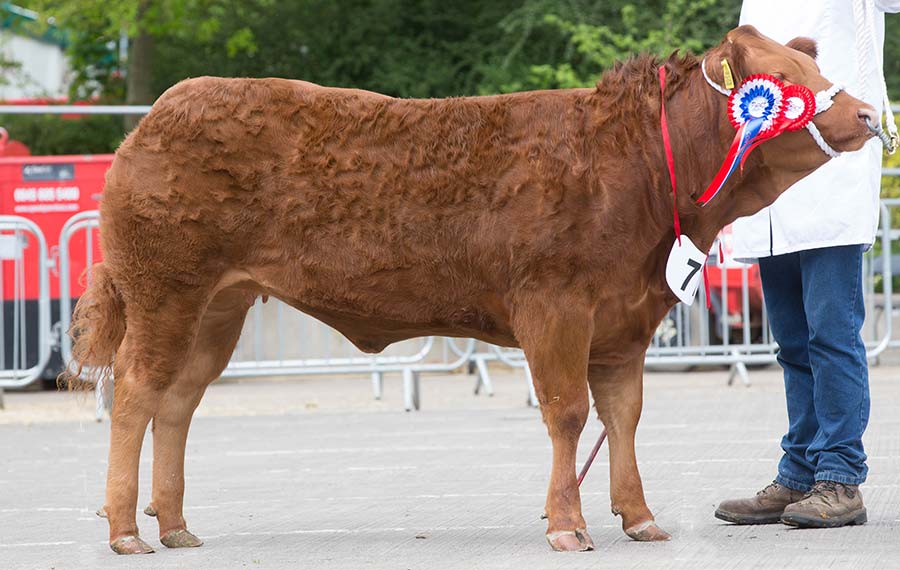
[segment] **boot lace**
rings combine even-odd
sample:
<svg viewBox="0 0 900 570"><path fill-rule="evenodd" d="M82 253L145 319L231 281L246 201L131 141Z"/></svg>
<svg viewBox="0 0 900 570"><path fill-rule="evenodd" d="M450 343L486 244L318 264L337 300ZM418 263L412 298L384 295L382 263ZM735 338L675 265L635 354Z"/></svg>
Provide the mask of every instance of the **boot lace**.
<svg viewBox="0 0 900 570"><path fill-rule="evenodd" d="M780 485L775 481L774 481L768 485L764 488L756 493L757 496L761 496L767 494L770 490L774 490L778 488Z"/></svg>
<svg viewBox="0 0 900 570"><path fill-rule="evenodd" d="M838 482L824 480L822 481L817 481L812 488L808 491L804 497L806 499L815 496L825 498L829 495L837 496L837 488Z"/></svg>

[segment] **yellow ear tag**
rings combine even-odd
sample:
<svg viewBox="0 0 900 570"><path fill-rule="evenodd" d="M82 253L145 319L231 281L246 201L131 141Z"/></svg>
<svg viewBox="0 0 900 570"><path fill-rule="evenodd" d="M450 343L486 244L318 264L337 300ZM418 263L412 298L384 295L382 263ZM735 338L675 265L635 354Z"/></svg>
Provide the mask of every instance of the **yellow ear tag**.
<svg viewBox="0 0 900 570"><path fill-rule="evenodd" d="M735 86L733 76L729 64L726 59L722 59L721 63L723 71L724 80L724 84L727 89L734 89Z"/></svg>

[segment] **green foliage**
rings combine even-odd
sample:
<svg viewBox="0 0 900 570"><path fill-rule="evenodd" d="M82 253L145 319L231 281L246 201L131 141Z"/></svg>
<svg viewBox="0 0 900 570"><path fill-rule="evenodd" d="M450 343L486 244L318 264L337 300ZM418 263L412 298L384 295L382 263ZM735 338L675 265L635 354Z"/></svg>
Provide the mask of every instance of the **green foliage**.
<svg viewBox="0 0 900 570"><path fill-rule="evenodd" d="M303 79L327 85L359 87L403 97L431 97L478 94L534 88L560 87L591 84L611 62L644 50L664 54L680 47L700 51L718 41L737 20L739 0L648 0L640 1L597 0L458 0L452 3L433 0L311 0L279 4L276 9L245 8L239 18L224 12L209 25L192 26L199 33L169 37L159 43L155 82L158 92L184 77L206 74L233 76L279 76ZM234 51L233 44L252 35L252 47Z"/></svg>
<svg viewBox="0 0 900 570"><path fill-rule="evenodd" d="M8 59L6 55L2 52L0 52L0 85L7 85L13 83L15 78L21 70L21 63Z"/></svg>
<svg viewBox="0 0 900 570"><path fill-rule="evenodd" d="M498 36L497 23L519 3L511 0L484 2L477 0L461 0L451 3L434 0L341 0L308 0L304 2L283 3L273 10L249 11L238 18L222 17L214 29L209 30L201 43L189 35L171 39L158 46L157 89L162 90L186 76L213 75L260 77L274 76L302 79L326 85L363 88L403 97L427 97L472 94L477 92L483 73L484 54L495 49ZM254 37L254 48L233 53L228 42L246 35L245 29Z"/></svg>
<svg viewBox="0 0 900 570"><path fill-rule="evenodd" d="M882 176L881 198L900 198L900 176ZM900 153L889 156L885 156L883 163L883 167L888 168L900 168ZM893 213L892 224L892 228L900 228L900 208L895 208Z"/></svg>
<svg viewBox="0 0 900 570"><path fill-rule="evenodd" d="M109 116L84 116L78 119L49 115L0 115L0 123L9 133L10 138L24 142L34 155L75 154L96 154L113 152L124 137L124 129L121 117Z"/></svg>
<svg viewBox="0 0 900 570"><path fill-rule="evenodd" d="M194 45L209 42L223 26L222 19L235 22L273 8L274 0L31 0L27 5L64 25L69 34L68 52L75 75L70 91L70 98L77 99L99 94L109 101L125 101L124 76L127 72L128 60L120 58L120 53L127 44L127 38L132 38L142 31L151 34L159 43L188 38ZM232 34L223 40L227 56L232 57L243 52L252 53L256 49L254 31L244 25L232 30ZM48 26L45 20L35 24L37 28Z"/></svg>
<svg viewBox="0 0 900 570"><path fill-rule="evenodd" d="M740 5L739 0L663 0L591 2L576 0L568 2L554 2L547 0L528 0L500 23L507 36L516 38L491 80L481 86L481 92L510 91L524 89L561 88L593 85L601 73L615 62L640 53L651 53L662 56L679 49L700 53L720 41L725 32L736 25Z"/></svg>
<svg viewBox="0 0 900 570"><path fill-rule="evenodd" d="M900 176L882 176L881 195L882 198L900 198ZM889 156L885 156L883 163L884 168L900 168L900 153ZM900 229L900 208L891 208L891 226L892 230ZM900 274L897 274L897 269L895 266L894 270L895 274L892 281L893 292L900 292ZM882 275L875 275L875 288L877 292L883 291ZM876 240L873 249L873 256L881 255L882 250L880 241ZM900 253L900 241L892 240L891 245L893 254Z"/></svg>
<svg viewBox="0 0 900 570"><path fill-rule="evenodd" d="M363 88L401 97L440 97L593 85L611 63L643 51L664 56L678 48L699 53L718 42L738 22L741 0L458 0L302 0L281 3L274 0L24 0L17 2L54 19L67 33L68 49L76 76L70 96L75 100L100 94L106 102L124 102L128 61L120 56L123 40L144 30L155 38L151 88L157 95L183 78L204 75L260 77L273 76L302 79L326 85ZM886 17L885 67L889 86L900 99L900 32L900 17ZM74 144L67 152L81 152Z"/></svg>
<svg viewBox="0 0 900 570"><path fill-rule="evenodd" d="M885 18L884 67L885 78L889 94L892 100L900 100L900 14L894 15L888 14Z"/></svg>

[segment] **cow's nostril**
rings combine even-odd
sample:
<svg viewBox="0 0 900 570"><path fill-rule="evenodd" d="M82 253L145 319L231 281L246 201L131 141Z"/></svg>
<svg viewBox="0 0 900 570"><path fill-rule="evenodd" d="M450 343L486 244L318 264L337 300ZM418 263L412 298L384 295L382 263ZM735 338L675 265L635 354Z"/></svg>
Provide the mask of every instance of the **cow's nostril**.
<svg viewBox="0 0 900 570"><path fill-rule="evenodd" d="M863 107L858 109L857 116L864 122L873 127L879 124L879 116L873 108L869 107Z"/></svg>

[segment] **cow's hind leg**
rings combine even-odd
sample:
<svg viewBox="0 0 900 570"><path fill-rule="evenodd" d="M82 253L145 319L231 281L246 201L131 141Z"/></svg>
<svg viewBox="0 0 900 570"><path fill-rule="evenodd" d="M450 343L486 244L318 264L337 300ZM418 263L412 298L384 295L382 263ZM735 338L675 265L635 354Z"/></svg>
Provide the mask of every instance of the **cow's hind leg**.
<svg viewBox="0 0 900 570"><path fill-rule="evenodd" d="M642 408L643 370L644 355L625 364L612 366L589 366L588 377L598 414L608 432L610 455L610 485L611 507L614 514L621 515L623 529L628 536L639 541L651 541L668 540L671 536L656 525L652 514L646 504L636 460L634 443L636 430Z"/></svg>
<svg viewBox="0 0 900 570"><path fill-rule="evenodd" d="M118 554L131 554L150 553L154 550L140 539L134 513L137 501L140 452L146 427L155 410L154 405L155 395L152 387L142 383L136 371L119 372L120 366L116 363L116 386L111 421L109 461L105 505L99 512L108 519L110 547ZM117 354L119 359L129 352L128 346L132 343L127 333Z"/></svg>
<svg viewBox="0 0 900 570"><path fill-rule="evenodd" d="M135 515L137 501L140 453L147 425L158 411L162 393L173 383L189 352L207 295L179 293L166 296L163 304L149 312L137 307L126 307L127 330L115 358L114 369L116 384L111 421L110 447L105 508L109 523L109 537L111 549L120 554L133 554L153 552L152 548L139 538Z"/></svg>
<svg viewBox="0 0 900 570"><path fill-rule="evenodd" d="M203 542L188 530L183 514L185 447L192 416L208 385L219 376L226 366L238 340L247 311L254 301L255 294L236 286L219 292L210 304L202 319L196 339L184 367L162 395L159 407L153 419L153 437L154 453L152 499L145 512L158 518L160 542L170 548L201 546Z"/></svg>
<svg viewBox="0 0 900 570"><path fill-rule="evenodd" d="M517 324L516 333L530 365L542 414L552 442L553 462L545 509L548 520L547 540L556 551L592 550L594 546L582 515L575 465L577 445L588 415L589 403L586 378L589 348L593 327L589 310L538 306L522 312L525 316Z"/></svg>

